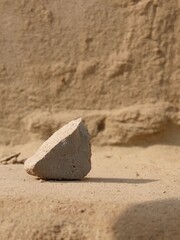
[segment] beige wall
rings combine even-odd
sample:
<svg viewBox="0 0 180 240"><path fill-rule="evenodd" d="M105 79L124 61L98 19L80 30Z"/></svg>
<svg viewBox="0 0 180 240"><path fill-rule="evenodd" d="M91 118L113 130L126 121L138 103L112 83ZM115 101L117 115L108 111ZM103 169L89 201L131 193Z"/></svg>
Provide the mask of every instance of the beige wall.
<svg viewBox="0 0 180 240"><path fill-rule="evenodd" d="M3 135L7 137L7 143L19 130L23 131L22 125L23 119L37 110L44 112L59 113L65 109L98 110L119 109L129 106L143 104L167 102L177 107L180 103L180 2L176 0L171 1L163 0L93 0L89 1L79 0L55 0L51 1L45 0L23 0L19 1L7 0L0 0L0 126L0 134L3 142Z"/></svg>

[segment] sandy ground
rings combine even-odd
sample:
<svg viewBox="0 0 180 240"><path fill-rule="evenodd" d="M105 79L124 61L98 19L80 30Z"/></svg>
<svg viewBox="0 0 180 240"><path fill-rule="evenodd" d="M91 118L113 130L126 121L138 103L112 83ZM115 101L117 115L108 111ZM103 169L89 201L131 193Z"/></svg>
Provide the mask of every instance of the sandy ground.
<svg viewBox="0 0 180 240"><path fill-rule="evenodd" d="M180 69L180 1L150 0L96 0L86 1L62 0L46 1L42 0L16 1L0 0L0 129L0 143L8 146L0 146L0 155L21 152L22 159L30 156L41 143L35 142L22 146L9 147L13 144L27 143L36 139L47 139L52 133L71 120L81 116L86 122L94 145L127 145L156 143L160 141L164 143L143 147L93 147L92 170L85 180L68 182L42 181L26 174L22 165L0 165L0 240L79 240L83 239L90 240L180 240L180 126L180 83L179 79Z"/></svg>
<svg viewBox="0 0 180 240"><path fill-rule="evenodd" d="M56 239L122 239L169 240L180 239L180 150L179 146L163 145L155 145L147 147L93 147L92 164L92 170L88 176L82 181L59 182L57 181L42 181L26 174L21 164L11 165L0 165L0 239ZM36 142L25 146L17 146L10 149L9 147L0 147L0 153L14 152L20 150L22 153L22 157L29 157L41 143Z"/></svg>

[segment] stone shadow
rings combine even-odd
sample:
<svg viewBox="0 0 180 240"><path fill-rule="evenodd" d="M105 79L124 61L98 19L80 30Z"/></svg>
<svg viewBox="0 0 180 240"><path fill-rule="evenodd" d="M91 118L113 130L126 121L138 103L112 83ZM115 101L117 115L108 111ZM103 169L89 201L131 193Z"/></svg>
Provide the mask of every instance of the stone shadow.
<svg viewBox="0 0 180 240"><path fill-rule="evenodd" d="M84 182L82 183L107 183L130 184L144 184L152 182L155 182L159 180L153 179L138 179L132 178L134 179L128 178L100 178L88 177L81 180L42 180L52 183L69 183L71 182L80 183ZM40 180L42 179L38 178L36 179Z"/></svg>
<svg viewBox="0 0 180 240"><path fill-rule="evenodd" d="M119 183L134 184L143 184L157 181L159 180L149 179L136 179L132 178L134 179L128 178L86 178L82 181L86 182L101 183Z"/></svg>

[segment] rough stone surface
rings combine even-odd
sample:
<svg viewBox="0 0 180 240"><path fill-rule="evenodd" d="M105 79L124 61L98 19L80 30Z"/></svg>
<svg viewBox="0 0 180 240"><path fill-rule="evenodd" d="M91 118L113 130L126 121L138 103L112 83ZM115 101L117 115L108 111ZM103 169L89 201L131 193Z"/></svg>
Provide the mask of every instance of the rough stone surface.
<svg viewBox="0 0 180 240"><path fill-rule="evenodd" d="M90 162L91 154L91 148L89 136L88 132L86 128L81 119L78 119L70 122L56 132L46 141L42 145L34 155L25 162L25 170L30 174L45 179L56 179L60 180L65 179L81 179L87 175L91 168L91 160Z"/></svg>

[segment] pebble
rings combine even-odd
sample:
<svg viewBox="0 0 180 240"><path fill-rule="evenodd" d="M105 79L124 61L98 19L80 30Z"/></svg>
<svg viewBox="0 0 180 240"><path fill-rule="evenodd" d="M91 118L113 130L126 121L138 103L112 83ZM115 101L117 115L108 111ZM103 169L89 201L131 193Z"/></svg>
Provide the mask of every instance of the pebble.
<svg viewBox="0 0 180 240"><path fill-rule="evenodd" d="M53 134L49 139L45 141L33 156L25 161L24 168L28 174L33 175L42 179L61 180L79 180L84 178L88 174L91 169L91 150L90 137L88 131L81 118L70 122L60 129Z"/></svg>

